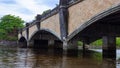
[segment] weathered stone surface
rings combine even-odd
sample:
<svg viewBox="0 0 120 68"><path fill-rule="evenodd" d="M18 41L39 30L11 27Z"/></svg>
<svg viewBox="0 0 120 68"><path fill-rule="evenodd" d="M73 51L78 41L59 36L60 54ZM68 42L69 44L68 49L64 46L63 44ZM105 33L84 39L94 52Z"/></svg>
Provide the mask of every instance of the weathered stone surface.
<svg viewBox="0 0 120 68"><path fill-rule="evenodd" d="M29 28L29 40L33 34L38 30L36 25L33 25L33 26Z"/></svg>
<svg viewBox="0 0 120 68"><path fill-rule="evenodd" d="M22 34L27 40L27 36L26 31L25 29L22 33Z"/></svg>
<svg viewBox="0 0 120 68"><path fill-rule="evenodd" d="M19 33L18 35L18 39L20 39L22 35Z"/></svg>
<svg viewBox="0 0 120 68"><path fill-rule="evenodd" d="M41 29L50 29L48 30L52 31L60 37L60 31L59 18L59 14L56 14L46 19L41 22Z"/></svg>
<svg viewBox="0 0 120 68"><path fill-rule="evenodd" d="M68 29L69 35L74 31L77 29L83 24L87 21L91 19L93 17L100 13L101 13L106 10L114 6L119 4L120 2L120 0L85 0L81 2L72 6L71 6L68 8L69 12L69 20Z"/></svg>
<svg viewBox="0 0 120 68"><path fill-rule="evenodd" d="M77 2L74 4L68 7L68 11L69 15L67 16L69 17L64 17L68 15L67 14L65 15L64 13L68 13L67 12L64 12L60 13L60 9L62 11L67 11L67 9L65 5L61 5L57 7L59 7L59 12L54 13L53 15L49 14L48 13L48 17L46 14L46 17L41 20L40 21L40 28L41 32L43 29L43 33L38 32L37 36L35 36L34 40L33 38L33 42L36 39L52 40L50 39L55 40L61 40L62 35L61 37L62 32L67 35L67 30L68 28L68 35L63 41L63 49L69 50L70 48L70 50L75 49L75 50L78 49L77 45L77 41L80 40L84 38L85 37L83 37L80 39L79 38L81 35L82 34L83 34L82 36L87 36L89 41L85 43L90 43L91 41L89 39L92 38L93 38L93 39L90 39L94 41L99 38L103 36L103 34L101 33L102 35L97 34L100 36L95 36L95 40L94 40L93 36L98 32L96 32L97 30L96 29L98 28L93 28L92 30L92 27L97 27L98 25L96 24L101 24L101 23L95 23L96 21L101 19L106 16L110 16L108 15L113 13L110 12L117 13L116 12L116 8L114 8L114 10L113 9L108 11L106 10L113 8L113 7L118 7L117 9L119 9L120 3L120 0L83 0L82 2L78 2L77 4ZM27 42L28 43L33 34L38 30L37 26L33 22L33 26L32 24L30 28L29 26L29 38L27 38L27 35L26 30L23 30L22 34L25 38ZM69 25L65 27L67 28L62 27L60 27L60 26L64 25L62 26L66 25L66 24L64 24L66 20L63 19L67 19L68 18L68 19L67 23ZM109 33L109 29L108 27L108 30L105 30L105 31L101 29L101 32L107 32L106 34ZM84 30L83 29L83 33L81 33L80 32L78 28L80 28L81 26ZM54 38L59 37L59 39L54 39L52 36L53 36L56 37ZM86 27L85 26L89 28L85 29L82 27ZM91 24L91 22L92 20L92 26L87 24ZM114 33L116 32L111 32L115 30L112 30L110 33ZM72 37L74 36L77 35L78 36L77 37ZM62 20L62 25L60 21L60 20ZM105 28L107 26L104 26L104 29L107 29ZM96 19L94 22L93 20L96 18ZM40 37L40 34L44 34L42 35ZM88 34L94 34L92 35L88 36L90 35ZM65 10L61 9L64 8L65 8ZM105 21L104 22L109 22L107 21L103 20ZM114 26L112 29L115 29ZM20 34L17 36L21 36ZM81 34L80 35L78 35L76 34ZM70 35L71 37L69 40ZM85 24L84 25L84 26L81 25ZM110 18L109 20L111 21ZM116 25L119 23L115 24ZM62 29L63 31L60 30ZM92 31L95 30L96 30L96 31ZM74 32L75 34L72 33ZM117 6L118 4L119 6ZM112 12L114 11L115 11L115 12ZM99 17L100 15L100 19ZM119 19L118 17L117 19ZM88 22L89 20L90 22ZM103 22L102 25L103 24L104 24ZM65 29L66 31L64 31ZM51 32L52 34L50 34ZM51 37L50 35L52 35ZM108 12L105 12L106 11ZM87 22L89 23L86 23ZM86 26L87 25L89 26ZM119 31L118 32L119 34ZM84 35L85 34L87 35Z"/></svg>

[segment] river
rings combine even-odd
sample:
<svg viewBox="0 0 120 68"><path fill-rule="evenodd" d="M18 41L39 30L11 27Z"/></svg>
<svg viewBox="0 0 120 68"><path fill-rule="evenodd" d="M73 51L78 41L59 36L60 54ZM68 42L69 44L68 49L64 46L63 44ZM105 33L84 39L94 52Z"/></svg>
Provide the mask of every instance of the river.
<svg viewBox="0 0 120 68"><path fill-rule="evenodd" d="M120 50L117 50L117 56L116 60L108 59L102 59L102 56L101 52L103 51L99 50L95 50L95 49L86 53L87 54L83 54L80 50L78 55L64 55L60 52L57 52L57 51L53 53L52 51L46 50L37 50L21 48L0 48L0 68L120 68Z"/></svg>

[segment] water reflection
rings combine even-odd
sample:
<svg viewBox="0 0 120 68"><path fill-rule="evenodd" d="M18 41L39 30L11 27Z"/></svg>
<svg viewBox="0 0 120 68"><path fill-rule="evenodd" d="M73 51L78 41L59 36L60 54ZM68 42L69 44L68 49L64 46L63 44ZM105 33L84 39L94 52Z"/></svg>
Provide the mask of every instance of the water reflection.
<svg viewBox="0 0 120 68"><path fill-rule="evenodd" d="M104 59L102 63L102 68L116 68L116 61L114 60L108 59Z"/></svg>
<svg viewBox="0 0 120 68"><path fill-rule="evenodd" d="M21 48L15 49L7 49L5 48L3 49L4 48L0 49L0 68L120 68L120 64L119 60L106 59L102 59L102 54L99 52L92 51L88 51L83 54L83 52L81 51L78 52L78 55L73 56L71 55L64 55L63 56L62 51L45 50L31 49L19 49Z"/></svg>

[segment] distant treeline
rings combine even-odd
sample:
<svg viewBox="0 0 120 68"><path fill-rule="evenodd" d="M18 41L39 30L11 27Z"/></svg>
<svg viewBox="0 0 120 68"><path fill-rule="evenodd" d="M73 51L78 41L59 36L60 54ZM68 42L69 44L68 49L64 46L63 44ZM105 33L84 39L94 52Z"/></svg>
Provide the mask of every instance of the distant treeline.
<svg viewBox="0 0 120 68"><path fill-rule="evenodd" d="M100 40L97 40L91 43L90 45L93 46L102 46L103 42L102 43L102 39L98 39ZM117 37L116 40L116 46L119 47L120 47L120 37ZM80 40L78 43L79 46L82 46L82 42Z"/></svg>

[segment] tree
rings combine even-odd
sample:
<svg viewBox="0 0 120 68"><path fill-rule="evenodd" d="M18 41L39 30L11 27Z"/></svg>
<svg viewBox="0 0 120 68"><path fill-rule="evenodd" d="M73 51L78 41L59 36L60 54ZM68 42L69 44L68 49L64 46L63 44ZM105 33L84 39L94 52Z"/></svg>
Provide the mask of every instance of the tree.
<svg viewBox="0 0 120 68"><path fill-rule="evenodd" d="M2 17L1 16L0 23L0 28L1 32L0 30L0 35L3 35L3 33L7 36L5 37L12 36L16 36L17 34L17 30L24 27L23 23L25 22L20 18L20 17L12 15L8 14L10 15L6 15Z"/></svg>
<svg viewBox="0 0 120 68"><path fill-rule="evenodd" d="M43 11L42 15L44 15L48 14L51 10L52 9L48 9L48 10Z"/></svg>

